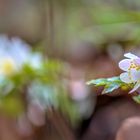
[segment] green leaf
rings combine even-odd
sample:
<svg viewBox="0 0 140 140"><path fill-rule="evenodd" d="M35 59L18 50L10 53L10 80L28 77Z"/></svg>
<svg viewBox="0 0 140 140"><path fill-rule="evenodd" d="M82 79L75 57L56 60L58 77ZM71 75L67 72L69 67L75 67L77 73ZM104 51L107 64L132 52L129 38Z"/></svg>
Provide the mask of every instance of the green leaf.
<svg viewBox="0 0 140 140"><path fill-rule="evenodd" d="M119 77L113 77L109 78L105 78L107 79L103 78L97 79L96 80L92 80L86 83L89 85L94 84L96 86L104 86L105 87L102 93L103 94L109 93L115 90L116 89L117 89L127 84L125 84L125 83L121 81Z"/></svg>
<svg viewBox="0 0 140 140"><path fill-rule="evenodd" d="M119 77L110 77L112 78L107 78L107 81L112 82L122 82Z"/></svg>
<svg viewBox="0 0 140 140"><path fill-rule="evenodd" d="M114 90L119 88L121 85L120 83L113 83L111 84L106 86L103 91L102 94L110 93L110 92L114 91Z"/></svg>
<svg viewBox="0 0 140 140"><path fill-rule="evenodd" d="M135 102L139 104L140 104L140 95L136 95L138 96L134 96L132 97Z"/></svg>
<svg viewBox="0 0 140 140"><path fill-rule="evenodd" d="M58 106L60 111L65 115L67 116L65 117L69 117L68 118L72 124L73 125L75 125L77 121L78 122L80 119L80 114L79 114L77 106L75 104L70 98L67 93L66 94L63 88L61 91L61 93L59 93L57 99L58 97L59 106Z"/></svg>
<svg viewBox="0 0 140 140"><path fill-rule="evenodd" d="M107 81L107 79L103 78L99 79L93 80L87 82L87 85L89 85L93 84L97 86L101 86L106 85Z"/></svg>
<svg viewBox="0 0 140 140"><path fill-rule="evenodd" d="M7 78L3 76L3 78L1 75L0 80L0 91L1 95L0 96L4 96L8 94L13 90L14 86L13 82L11 81Z"/></svg>
<svg viewBox="0 0 140 140"><path fill-rule="evenodd" d="M3 112L12 117L15 117L19 115L20 113L21 115L21 113L24 109L22 101L18 98L13 96L9 96L11 97L6 97L0 100L0 108Z"/></svg>

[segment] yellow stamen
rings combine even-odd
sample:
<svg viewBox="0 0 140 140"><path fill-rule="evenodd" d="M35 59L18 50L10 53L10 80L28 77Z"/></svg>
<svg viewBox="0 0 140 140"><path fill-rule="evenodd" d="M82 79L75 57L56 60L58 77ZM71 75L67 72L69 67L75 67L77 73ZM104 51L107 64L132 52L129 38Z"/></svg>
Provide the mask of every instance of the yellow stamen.
<svg viewBox="0 0 140 140"><path fill-rule="evenodd" d="M137 64L133 61L130 62L131 64L128 70L135 69L136 70L140 70L140 65Z"/></svg>
<svg viewBox="0 0 140 140"><path fill-rule="evenodd" d="M3 60L3 61L0 66L0 71L3 73L1 74L7 75L11 75L15 70L15 65L12 59L7 59Z"/></svg>

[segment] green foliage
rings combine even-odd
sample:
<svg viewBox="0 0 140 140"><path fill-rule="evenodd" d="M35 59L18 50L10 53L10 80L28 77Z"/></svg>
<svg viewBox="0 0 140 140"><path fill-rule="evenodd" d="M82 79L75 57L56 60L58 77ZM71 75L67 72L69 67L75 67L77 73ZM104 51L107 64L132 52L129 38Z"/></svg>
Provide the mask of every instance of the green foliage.
<svg viewBox="0 0 140 140"><path fill-rule="evenodd" d="M134 96L132 97L135 102L139 104L140 104L140 95L136 95L138 96Z"/></svg>
<svg viewBox="0 0 140 140"><path fill-rule="evenodd" d="M119 88L125 89L124 88L125 85L126 89L129 88L129 85L127 85L123 82L121 81L119 77L113 77L111 78L104 78L88 81L90 82L87 82L88 85L92 85L92 84L99 87L100 86L104 86L104 91L103 89L102 94L105 94L110 93L115 90Z"/></svg>
<svg viewBox="0 0 140 140"><path fill-rule="evenodd" d="M66 116L71 116L68 118L73 125L77 124L75 122L79 121L80 119L80 117L77 109L75 105L66 92L65 89L62 89L60 94L57 95L59 96L57 96L59 104L58 103L59 107L58 107L60 111L64 113Z"/></svg>
<svg viewBox="0 0 140 140"><path fill-rule="evenodd" d="M60 40L62 40L66 37L67 40L75 39L75 38L83 40L92 42L96 45L102 45L105 43L110 43L110 40L114 39L113 40L125 42L131 42L136 44L140 42L139 35L140 37L140 28L139 24L140 20L140 11L138 10L134 10L137 6L140 7L140 2L120 1L116 1L112 2L108 1L103 1L97 2L99 1L94 1L88 0L90 1L74 0L67 1L61 0L55 0L54 5L51 6L53 6L58 9L57 9L53 11L56 15L56 17L61 17L56 19L54 23L55 24L57 24L56 28L55 29L55 35L57 35L56 40L59 40L58 42L62 42ZM65 36L65 33L67 33L67 36ZM63 17L64 20L60 19ZM61 5L61 10L58 8L60 8ZM60 26L58 26L58 23L59 23ZM62 3L59 1L63 1Z"/></svg>
<svg viewBox="0 0 140 140"><path fill-rule="evenodd" d="M0 99L0 110L4 112L6 114L12 117L16 117L21 114L24 110L24 106L22 100L16 96L7 96L6 98L6 96Z"/></svg>
<svg viewBox="0 0 140 140"><path fill-rule="evenodd" d="M9 76L0 76L0 110L7 114L7 115L15 117L16 116L20 115L20 113L26 111L24 103L26 102L22 97L23 96L28 99L27 102L27 107L30 102L34 101L40 104L46 111L52 107L56 109L61 111L68 117L70 121L74 124L75 121L78 120L78 115L77 110L74 104L71 100L69 96L68 96L65 88L62 88L63 84L61 83L60 82L61 78L60 76L63 71L64 66L63 63L57 60L50 59L48 60L43 60L41 67L37 69L36 69L32 67L28 64L23 65L22 69L15 73Z"/></svg>

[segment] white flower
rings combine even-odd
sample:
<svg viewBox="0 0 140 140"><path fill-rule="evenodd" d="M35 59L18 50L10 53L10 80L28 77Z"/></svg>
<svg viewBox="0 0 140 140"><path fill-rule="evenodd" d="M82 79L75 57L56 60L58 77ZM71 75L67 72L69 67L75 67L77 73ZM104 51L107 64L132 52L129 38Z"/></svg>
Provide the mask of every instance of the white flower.
<svg viewBox="0 0 140 140"><path fill-rule="evenodd" d="M30 48L31 47L19 38L15 37L11 39L4 35L0 35L0 74L3 75L9 75L20 70L24 64L28 64L35 68L39 68L41 64L42 58L41 54L39 53L33 53Z"/></svg>
<svg viewBox="0 0 140 140"><path fill-rule="evenodd" d="M124 82L130 84L128 83L133 83L135 85L133 89L129 92L131 93L137 90L140 86L140 58L137 56L131 53L128 53L124 55L126 58L119 62L119 66L122 70L126 71L120 75L120 79Z"/></svg>

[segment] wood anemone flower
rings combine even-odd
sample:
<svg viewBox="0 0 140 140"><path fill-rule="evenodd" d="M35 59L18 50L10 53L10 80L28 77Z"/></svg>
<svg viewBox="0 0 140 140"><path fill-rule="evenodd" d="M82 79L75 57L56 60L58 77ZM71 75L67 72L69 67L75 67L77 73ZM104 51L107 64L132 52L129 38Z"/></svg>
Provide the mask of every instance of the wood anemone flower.
<svg viewBox="0 0 140 140"><path fill-rule="evenodd" d="M35 68L39 68L42 61L42 57L40 53L33 53L29 45L19 38L18 37L14 37L10 39L6 36L4 35L0 35L0 75L10 75L21 70L24 64L28 64L29 65L35 69Z"/></svg>
<svg viewBox="0 0 140 140"><path fill-rule="evenodd" d="M120 70L121 69L126 72L123 73L121 74L120 75L121 82L122 81L126 83L131 84L131 83L134 84L134 88L129 92L131 93L137 90L138 90L138 89L140 86L140 57L137 56L131 53L127 53L123 55L127 58L122 60L119 63Z"/></svg>

